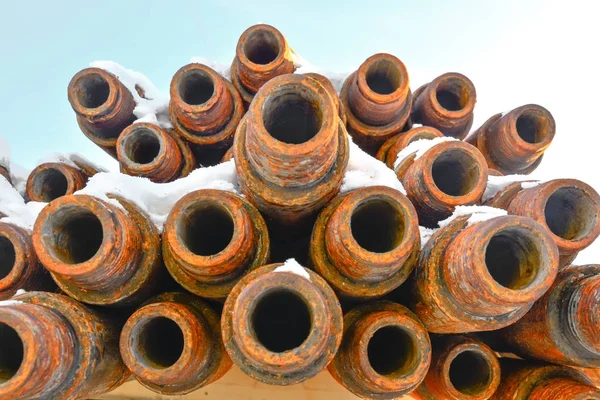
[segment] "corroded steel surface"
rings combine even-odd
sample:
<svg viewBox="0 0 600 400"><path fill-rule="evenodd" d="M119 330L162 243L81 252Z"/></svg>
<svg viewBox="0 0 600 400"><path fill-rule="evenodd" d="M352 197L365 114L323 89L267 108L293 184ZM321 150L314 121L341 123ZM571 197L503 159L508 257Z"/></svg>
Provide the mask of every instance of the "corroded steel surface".
<svg viewBox="0 0 600 400"><path fill-rule="evenodd" d="M431 333L458 333L494 330L504 327L520 319L550 287L556 276L558 265L558 253L549 232L530 218L514 216L502 216L467 226L469 215L459 217L433 234L422 250L418 265L415 269L414 292L411 307Z"/></svg>
<svg viewBox="0 0 600 400"><path fill-rule="evenodd" d="M440 399L453 400L487 400L495 393L500 382L501 375L500 364L494 352L485 344L475 339L465 336L433 336L432 341L432 358L431 365L423 383L410 395L419 400L436 400Z"/></svg>
<svg viewBox="0 0 600 400"><path fill-rule="evenodd" d="M240 94L246 106L248 106L259 89L269 80L281 75L294 73L295 68L292 58L292 51L281 32L269 25L259 24L249 27L239 38L236 49L236 54L231 67L231 78L235 87Z"/></svg>
<svg viewBox="0 0 600 400"><path fill-rule="evenodd" d="M224 299L239 279L248 272L266 264L269 258L269 237L266 224L257 209L243 198L233 193L216 190L206 189L192 192L181 198L173 207L165 224L162 241L165 265L173 278L187 290L199 296L217 299Z"/></svg>
<svg viewBox="0 0 600 400"><path fill-rule="evenodd" d="M377 153L376 158L385 163L389 168L394 169L394 164L397 158L398 153L410 144L415 141L423 139L432 139L443 136L442 132L432 127L422 126L409 129L408 131L400 133L387 140L382 146ZM415 157L407 157L406 161L413 161ZM403 177L399 175L400 180Z"/></svg>
<svg viewBox="0 0 600 400"><path fill-rule="evenodd" d="M486 158L489 167L497 170L505 174L529 174L541 163L544 151L550 146L556 130L555 121L549 111L539 105L529 104L517 108L505 114L500 113L493 116L467 138L468 142L476 146Z"/></svg>
<svg viewBox="0 0 600 400"><path fill-rule="evenodd" d="M136 118L133 114L135 103L132 95L126 87L120 82L118 78L110 73L98 68L87 68L77 73L71 80L68 87L68 99L77 116L78 123L83 133L96 144L112 156L116 158L115 148L118 137L122 130L132 123Z"/></svg>
<svg viewBox="0 0 600 400"><path fill-rule="evenodd" d="M10 361L10 368L3 367L3 382L0 386L0 398L7 399L38 398L57 399L86 399L110 391L126 381L130 374L120 358L118 345L119 323L107 317L99 311L94 311L65 296L41 292L29 292L15 298L16 302L0 307L0 326L2 330L2 355L18 356L19 352L22 357L20 364L18 358Z"/></svg>
<svg viewBox="0 0 600 400"><path fill-rule="evenodd" d="M416 159L407 167L401 165L402 169L407 168L401 175L403 176L402 182L409 198L417 210L420 225L428 227L437 227L437 222L450 216L457 205L472 205L479 202L486 188L488 177L488 167L482 154L473 146L467 143L459 141L446 141L433 146L420 157Z"/></svg>
<svg viewBox="0 0 600 400"><path fill-rule="evenodd" d="M222 332L225 346L234 363L245 373L262 382L275 385L288 385L300 383L314 376L325 368L333 358L339 347L342 336L342 312L338 301L333 291L321 277L308 269L303 269L310 279L292 272L274 271L280 264L270 264L251 272L239 281L226 300L222 315Z"/></svg>
<svg viewBox="0 0 600 400"><path fill-rule="evenodd" d="M588 247L600 234L600 195L590 186L585 183L575 179L556 179L541 184L537 186L520 191L512 201L507 209L510 214L520 215L530 217L549 229L560 254L560 268L570 265L580 251Z"/></svg>
<svg viewBox="0 0 600 400"><path fill-rule="evenodd" d="M347 119L344 106L340 100L336 91L331 81L325 76L321 74L316 73L307 73L303 75L308 76L316 80L325 87L330 94L333 98L337 108L339 116L345 126L347 122Z"/></svg>
<svg viewBox="0 0 600 400"><path fill-rule="evenodd" d="M40 263L34 249L30 232L22 228L6 223L0 222L0 299L4 300L13 296L17 290L22 289L29 291L34 290L55 291L56 287L48 272Z"/></svg>
<svg viewBox="0 0 600 400"><path fill-rule="evenodd" d="M162 263L159 234L155 226L136 206L122 198L115 198L124 208L87 195L68 195L53 201L41 211L34 226L33 239L36 252L41 262L49 271L60 288L71 297L88 304L121 306L138 303L146 299L157 287L161 282L161 275L165 272Z"/></svg>
<svg viewBox="0 0 600 400"><path fill-rule="evenodd" d="M598 301L600 294L600 265L569 266L559 273L553 286L533 307L525 316L514 324L497 333L514 353L522 357L542 360L557 364L594 368L600 368L600 305Z"/></svg>
<svg viewBox="0 0 600 400"><path fill-rule="evenodd" d="M431 82L416 90L413 97L412 122L434 127L441 131L444 135L462 139L466 137L473 123L473 112L476 101L476 91L472 82L464 75L457 73L446 73L436 78Z"/></svg>
<svg viewBox="0 0 600 400"><path fill-rule="evenodd" d="M285 223L295 223L317 213L338 193L348 161L349 153L348 139L345 128L336 114L335 104L326 89L314 79L301 75L288 74L274 78L262 87L253 101L235 136L233 151L240 186L245 196L262 212L268 216Z"/></svg>
<svg viewBox="0 0 600 400"><path fill-rule="evenodd" d="M346 112L348 133L353 137L355 143L370 154L375 155L380 146L389 138L403 130L411 111L412 97L409 86L409 77L405 66L399 59L392 55L384 53L379 53L370 57L353 73L345 81L340 94L340 99Z"/></svg>
<svg viewBox="0 0 600 400"><path fill-rule="evenodd" d="M233 147L232 147L228 149L222 158L220 162L223 163L229 161L233 159Z"/></svg>
<svg viewBox="0 0 600 400"><path fill-rule="evenodd" d="M310 247L311 265L334 289L340 296L365 299L381 296L395 289L407 279L416 263L420 248L420 239L416 211L408 199L397 190L382 185L357 189L334 199L320 214L314 226Z"/></svg>
<svg viewBox="0 0 600 400"><path fill-rule="evenodd" d="M26 185L26 191L27 195L31 201L49 202L65 195L69 195L83 188L87 182L88 176L79 169L63 163L53 162L49 163L43 163L38 166L29 174Z"/></svg>
<svg viewBox="0 0 600 400"><path fill-rule="evenodd" d="M218 314L199 298L188 293L167 292L151 299L132 314L125 324L120 337L120 348L124 363L142 385L157 393L168 395L181 395L191 392L215 381L221 377L230 369L232 362L224 348L220 332L220 322Z"/></svg>
<svg viewBox="0 0 600 400"><path fill-rule="evenodd" d="M344 332L340 349L328 367L329 371L334 378L355 395L368 399L395 399L413 391L424 379L430 364L431 356L431 346L428 333L425 328L415 315L405 307L388 301L380 301L361 305L344 314Z"/></svg>

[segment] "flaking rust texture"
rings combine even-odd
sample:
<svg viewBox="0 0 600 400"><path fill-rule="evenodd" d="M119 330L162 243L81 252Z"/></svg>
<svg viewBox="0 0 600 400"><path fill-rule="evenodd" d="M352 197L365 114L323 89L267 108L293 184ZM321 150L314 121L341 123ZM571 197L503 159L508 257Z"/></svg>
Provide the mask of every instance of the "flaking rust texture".
<svg viewBox="0 0 600 400"><path fill-rule="evenodd" d="M64 163L54 162L49 163L44 163L39 165L29 174L26 185L26 193L28 198L32 201L49 202L65 195L69 195L83 188L87 182L88 176L79 169Z"/></svg>
<svg viewBox="0 0 600 400"><path fill-rule="evenodd" d="M347 298L364 299L380 297L394 290L406 280L415 266L420 248L420 239L416 211L406 196L394 189L382 186L374 186L357 189L334 199L320 214L314 226L310 246L310 258L312 266L333 288L341 296Z"/></svg>
<svg viewBox="0 0 600 400"><path fill-rule="evenodd" d="M401 167L396 170L394 166L399 152L415 141L425 139L432 139L443 136L442 132L432 127L423 126L419 127L414 127L405 132L400 133L393 136L384 143L377 153L376 158L383 162L391 169L395 169L397 173L398 178L402 180L403 173L399 173L399 171L404 171L414 159L414 157L407 157L403 163L407 163L405 167Z"/></svg>
<svg viewBox="0 0 600 400"><path fill-rule="evenodd" d="M329 371L336 380L355 395L367 399L396 399L413 391L424 379L430 364L431 356L431 346L429 336L425 328L415 315L405 307L388 301L379 301L358 306L344 315L344 332L341 346L334 359L328 366Z"/></svg>
<svg viewBox="0 0 600 400"><path fill-rule="evenodd" d="M224 348L221 336L219 315L201 299L189 293L168 292L151 299L132 314L125 324L120 336L120 349L123 360L137 381L154 392L166 395L181 395L191 392L211 383L223 376L231 368L232 362Z"/></svg>
<svg viewBox="0 0 600 400"><path fill-rule="evenodd" d="M354 142L371 155L375 155L383 143L395 134L400 133L406 124L411 111L412 99L409 83L409 77L405 66L399 59L390 54L380 53L370 57L353 73L345 81L340 94L340 100L346 112L348 133L353 137Z"/></svg>
<svg viewBox="0 0 600 400"><path fill-rule="evenodd" d="M182 197L173 207L165 224L162 243L165 264L172 277L185 289L199 296L207 298L224 300L238 280L250 271L267 264L269 257L269 237L266 224L257 209L245 199L233 193L216 190L207 189L192 192Z"/></svg>
<svg viewBox="0 0 600 400"><path fill-rule="evenodd" d="M306 73L304 75L316 80L323 86L325 87L328 92L332 97L336 105L338 111L338 115L344 125L347 123L347 119L344 105L340 100L336 91L331 81L325 76L318 73Z"/></svg>
<svg viewBox="0 0 600 400"><path fill-rule="evenodd" d="M431 333L459 333L494 330L507 326L521 318L550 287L556 276L558 265L558 253L549 232L536 222L528 218L513 216L503 216L480 222L468 226L469 215L458 217L435 233L423 247L415 273L412 302L411 307Z"/></svg>
<svg viewBox="0 0 600 400"><path fill-rule="evenodd" d="M246 374L264 383L276 385L290 385L302 382L314 376L324 369L333 358L339 347L342 335L342 312L338 301L333 291L321 277L310 270L300 267L298 273L287 271L275 271L284 264L270 264L249 273L240 280L226 299L222 315L222 332L225 346L234 363Z"/></svg>

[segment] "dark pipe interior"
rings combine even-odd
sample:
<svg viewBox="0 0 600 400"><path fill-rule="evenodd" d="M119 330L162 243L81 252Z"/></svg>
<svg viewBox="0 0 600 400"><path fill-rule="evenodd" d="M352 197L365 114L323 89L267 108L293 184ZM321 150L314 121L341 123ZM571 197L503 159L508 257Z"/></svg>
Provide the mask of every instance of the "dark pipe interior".
<svg viewBox="0 0 600 400"><path fill-rule="evenodd" d="M125 137L122 144L126 157L133 162L139 164L148 164L154 161L155 158L160 154L161 144L160 140L154 132L145 128L140 128Z"/></svg>
<svg viewBox="0 0 600 400"><path fill-rule="evenodd" d="M539 271L541 260L541 256L540 251L531 236L527 231L516 228L511 228L496 233L491 239L486 247L485 256L486 267L496 282L505 287L515 290L523 289L532 283L536 277Z"/></svg>
<svg viewBox="0 0 600 400"><path fill-rule="evenodd" d="M479 164L466 152L458 149L451 149L441 153L432 165L432 177L436 186L443 192L450 196L461 196L469 194L475 187L481 172Z"/></svg>
<svg viewBox="0 0 600 400"><path fill-rule="evenodd" d="M262 30L255 30L248 35L246 42L243 48L243 51L247 58L253 63L261 65L268 64L276 59L280 52L281 51L277 37L268 31Z"/></svg>
<svg viewBox="0 0 600 400"><path fill-rule="evenodd" d="M68 189L68 181L65 175L60 170L53 168L48 168L36 174L33 178L33 190L34 194L46 202L49 202L65 195Z"/></svg>
<svg viewBox="0 0 600 400"><path fill-rule="evenodd" d="M469 92L465 86L465 83L457 79L445 79L436 87L436 98L441 107L449 111L459 111L466 107L469 104L470 98Z"/></svg>
<svg viewBox="0 0 600 400"><path fill-rule="evenodd" d="M457 355L451 362L449 373L450 381L456 390L466 395L476 395L484 391L491 382L491 370L489 364L482 354L474 351L467 350Z"/></svg>
<svg viewBox="0 0 600 400"><path fill-rule="evenodd" d="M17 332L10 326L4 323L0 323L0 385L11 379L18 371L23 360L24 354L24 349L23 344Z"/></svg>
<svg viewBox="0 0 600 400"><path fill-rule="evenodd" d="M592 231L597 218L596 213L596 206L593 200L581 190L576 188L561 188L552 194L548 200L545 207L545 215L546 223L550 230L556 235L564 239L573 241L582 239Z"/></svg>
<svg viewBox="0 0 600 400"><path fill-rule="evenodd" d="M304 300L297 293L287 290L273 290L264 294L256 300L253 312L251 312L251 326L258 341L267 349L273 352L284 352L299 347L309 335L312 327L312 319L310 311Z"/></svg>
<svg viewBox="0 0 600 400"><path fill-rule="evenodd" d="M5 277L9 275L13 268L16 260L16 254L14 246L10 240L4 236L0 236L0 279L4 279Z"/></svg>
<svg viewBox="0 0 600 400"><path fill-rule="evenodd" d="M135 331L132 338L136 344L134 348L139 358L150 367L160 369L164 369L170 367L176 363L182 354L184 347L184 336L182 331L178 324L169 318L161 317L157 317L152 319L140 326L138 331Z"/></svg>
<svg viewBox="0 0 600 400"><path fill-rule="evenodd" d="M180 98L186 103L190 105L199 105L204 103L212 97L214 92L214 82L210 76L202 71L196 70L186 73L180 80L178 87Z"/></svg>
<svg viewBox="0 0 600 400"><path fill-rule="evenodd" d="M403 241L405 226L404 216L396 207L386 200L380 199L372 199L359 204L353 212L351 219L351 226L352 234L357 243L363 248L368 251L378 253L384 253L393 250Z"/></svg>
<svg viewBox="0 0 600 400"><path fill-rule="evenodd" d="M369 341L367 349L369 362L371 366L378 374L386 376L393 375L403 375L408 373L413 369L415 364L417 351L415 343L409 333L399 327L393 326L386 326L376 331Z"/></svg>
<svg viewBox="0 0 600 400"><path fill-rule="evenodd" d="M75 89L76 96L79 103L84 107L90 109L99 107L106 102L109 96L110 90L109 84L101 75L93 74L88 74L78 80Z"/></svg>
<svg viewBox="0 0 600 400"><path fill-rule="evenodd" d="M188 208L181 218L177 228L179 237L189 250L197 255L204 256L209 256L217 254L225 249L231 241L234 231L234 223L232 218L228 211L217 203L207 202L200 202Z"/></svg>
<svg viewBox="0 0 600 400"><path fill-rule="evenodd" d="M263 108L263 122L266 129L272 137L282 142L290 144L301 144L311 139L319 132L322 122L322 113L316 102L302 96L298 92L293 92L280 91L282 92L272 94L265 102Z"/></svg>
<svg viewBox="0 0 600 400"><path fill-rule="evenodd" d="M374 62L369 66L366 72L366 83L373 92L384 95L390 94L396 91L401 86L404 78L398 66L388 60L382 59Z"/></svg>
<svg viewBox="0 0 600 400"><path fill-rule="evenodd" d="M516 125L517 132L520 137L526 142L533 144L538 143L544 140L547 134L546 130L545 125L541 119L537 115L530 113L525 113L517 118Z"/></svg>

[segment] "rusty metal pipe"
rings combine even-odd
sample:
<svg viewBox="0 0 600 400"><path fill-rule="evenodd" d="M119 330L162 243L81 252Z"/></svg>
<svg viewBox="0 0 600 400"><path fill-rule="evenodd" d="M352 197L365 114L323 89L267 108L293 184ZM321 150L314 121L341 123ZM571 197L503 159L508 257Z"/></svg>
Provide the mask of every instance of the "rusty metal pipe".
<svg viewBox="0 0 600 400"><path fill-rule="evenodd" d="M233 159L233 147L232 147L228 149L220 161L222 163L229 161Z"/></svg>
<svg viewBox="0 0 600 400"><path fill-rule="evenodd" d="M338 294L344 297L364 299L378 297L390 292L395 289L407 279L416 263L420 248L420 238L416 211L408 199L395 189L382 186L374 186L357 189L345 195L338 196L320 214L314 226L310 246L310 257L312 266L333 288Z"/></svg>
<svg viewBox="0 0 600 400"><path fill-rule="evenodd" d="M423 325L411 311L401 305L386 301L379 301L358 306L344 315L344 332L341 346L334 359L328 366L329 371L334 378L353 394L366 399L396 399L413 391L424 379L430 364L431 354L431 346L428 333Z"/></svg>
<svg viewBox="0 0 600 400"><path fill-rule="evenodd" d="M468 142L476 146L486 158L489 167L496 169L505 174L528 174L535 170L542 160L543 154L552 142L556 129L555 122L550 112L541 106L533 104L529 104L517 108L505 114L497 114L493 116L467 138Z"/></svg>
<svg viewBox="0 0 600 400"><path fill-rule="evenodd" d="M118 339L119 325L97 312L91 310L72 299L61 295L42 292L29 292L15 298L13 302L0 307L0 393L1 398L11 399L40 398L63 399L84 399L103 394L117 387L129 378L129 372L122 362L118 352Z"/></svg>
<svg viewBox="0 0 600 400"><path fill-rule="evenodd" d="M137 381L152 391L166 395L183 395L207 385L222 377L230 368L232 363L224 348L220 332L220 322L218 314L197 297L187 293L168 292L153 298L132 314L125 324L120 337L120 349L123 360Z"/></svg>
<svg viewBox="0 0 600 400"><path fill-rule="evenodd" d="M321 74L312 72L314 73L305 73L304 75L316 80L327 89L328 93L332 96L336 105L338 111L338 115L342 121L345 126L347 122L346 112L345 114L345 109L339 98L338 94L331 81L325 76Z"/></svg>
<svg viewBox="0 0 600 400"><path fill-rule="evenodd" d="M91 196L83 195L71 195L62 197L50 203L41 211L34 226L33 241L36 252L41 262L50 272L57 285L68 295L84 303L100 305L123 305L141 302L148 297L155 288L163 268L160 249L160 239L156 227L135 205L121 198L116 198L123 208Z"/></svg>
<svg viewBox="0 0 600 400"><path fill-rule="evenodd" d="M513 323L523 316L540 297L549 289L557 274L558 253L549 232L532 219L518 216L501 216L468 226L469 215L455 219L435 233L422 249L419 264L415 269L414 294L411 307L431 333L458 333L495 330Z"/></svg>
<svg viewBox="0 0 600 400"><path fill-rule="evenodd" d="M405 132L400 133L387 140L378 151L376 158L385 163L390 169L394 169L394 165L397 158L398 153L414 141L425 139L432 139L443 136L442 132L432 127L423 126L412 128ZM410 161L408 165L414 160L414 157L407 157L406 161Z"/></svg>
<svg viewBox="0 0 600 400"><path fill-rule="evenodd" d="M181 198L173 207L166 221L163 234L163 255L166 266L172 277L185 289L199 296L224 300L238 280L248 272L266 264L269 257L269 237L266 224L257 209L240 196L224 191L206 189L192 192Z"/></svg>
<svg viewBox="0 0 600 400"><path fill-rule="evenodd" d="M50 163L43 163L38 166L32 171L28 177L26 185L26 191L27 195L31 201L49 202L63 196L72 194L85 186L88 177L79 169L63 163L54 162Z"/></svg>
<svg viewBox="0 0 600 400"><path fill-rule="evenodd" d="M256 95L245 118L241 122L235 138L233 151L239 180L242 191L257 208L268 216L281 222L291 224L316 214L322 208L338 193L347 164L349 154L348 139L343 125L336 115L335 104L325 88L314 79L301 75L288 74L274 78L265 84Z"/></svg>
<svg viewBox="0 0 600 400"><path fill-rule="evenodd" d="M472 82L464 75L457 73L446 73L436 78L431 82L422 86L413 94L412 122L434 127L441 131L444 135L462 139L468 134L473 122L473 112L476 101L476 91Z"/></svg>
<svg viewBox="0 0 600 400"><path fill-rule="evenodd" d="M77 116L77 120L81 130L88 138L116 159L115 147L119 134L137 118L132 114L135 107L134 98L127 88L120 82L118 78L110 73L98 68L87 68L77 73L71 80L68 87L68 99Z"/></svg>
<svg viewBox="0 0 600 400"><path fill-rule="evenodd" d="M300 267L305 277L293 272L275 270L283 264L270 264L249 273L240 280L226 299L222 315L222 332L225 346L234 363L245 373L262 382L275 385L288 385L300 383L314 376L325 368L333 358L341 342L342 330L342 312L338 301L333 291L321 277L312 271Z"/></svg>
<svg viewBox="0 0 600 400"><path fill-rule="evenodd" d="M348 132L362 149L373 155L385 141L402 130L406 123L411 111L412 97L410 90L408 73L403 63L392 54L380 53L370 57L352 74L345 81L340 94L340 99L346 112Z"/></svg>
<svg viewBox="0 0 600 400"><path fill-rule="evenodd" d="M488 169L484 157L475 147L467 143L459 141L448 141L439 143L428 150L420 157L415 159L405 170L402 181L408 196L417 210L420 225L432 228L437 227L437 222L450 216L456 206L476 204L481 198L486 188L488 176Z"/></svg>

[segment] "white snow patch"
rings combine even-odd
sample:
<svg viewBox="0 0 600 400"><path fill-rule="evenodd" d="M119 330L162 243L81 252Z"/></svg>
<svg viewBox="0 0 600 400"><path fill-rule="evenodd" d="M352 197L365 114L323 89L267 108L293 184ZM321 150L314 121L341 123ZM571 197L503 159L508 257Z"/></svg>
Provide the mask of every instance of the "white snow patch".
<svg viewBox="0 0 600 400"><path fill-rule="evenodd" d="M214 61L208 59L204 57L192 57L189 63L196 63L206 65L214 70L226 79L231 80L231 64L227 64Z"/></svg>
<svg viewBox="0 0 600 400"><path fill-rule="evenodd" d="M421 239L421 247L422 249L427 242L428 242L431 237L437 230L437 229L422 227L424 226L419 226L420 235Z"/></svg>
<svg viewBox="0 0 600 400"><path fill-rule="evenodd" d="M446 226L451 222L458 217L466 215L471 215L468 220L468 226L494 218L507 215L507 211L502 209L486 206L457 206L451 216L444 220L438 222L438 226L442 228Z"/></svg>
<svg viewBox="0 0 600 400"><path fill-rule="evenodd" d="M541 180L537 180L535 181L525 182L521 183L521 187L524 189L527 189L535 187L545 182L546 181Z"/></svg>
<svg viewBox="0 0 600 400"><path fill-rule="evenodd" d="M420 139L412 142L406 147L399 152L396 159L394 163L394 169L396 169L405 159L411 155L416 154L415 161L437 144L448 141L455 141L458 139L451 137L443 136L430 139Z"/></svg>
<svg viewBox="0 0 600 400"><path fill-rule="evenodd" d="M106 172L108 170L90 161L84 157L78 154L74 153L50 153L38 161L38 165L45 163L62 163L78 169L77 163L87 164L99 172Z"/></svg>
<svg viewBox="0 0 600 400"><path fill-rule="evenodd" d="M12 184L17 190L22 197L25 197L26 191L26 185L28 177L31 171L11 161L10 168L10 173Z"/></svg>
<svg viewBox="0 0 600 400"><path fill-rule="evenodd" d="M0 307L3 306L9 306L19 304L23 304L23 302L16 300L2 300L4 301L0 301Z"/></svg>
<svg viewBox="0 0 600 400"><path fill-rule="evenodd" d="M32 230L37 216L43 207L45 207L47 203L37 202L30 202L26 203L21 195L4 177L0 176L0 213L1 213L7 216L0 219L0 222L12 224L24 228L28 230Z"/></svg>
<svg viewBox="0 0 600 400"><path fill-rule="evenodd" d="M27 293L27 291L23 289L18 289L15 294L15 296Z"/></svg>
<svg viewBox="0 0 600 400"><path fill-rule="evenodd" d="M0 137L0 167L4 167L5 169L10 170L10 148L6 140L1 136Z"/></svg>
<svg viewBox="0 0 600 400"><path fill-rule="evenodd" d="M326 76L330 80L334 87L337 93L339 94L342 88L344 82L351 72L344 72L340 73L328 71L314 65L292 50L291 55L292 61L296 69L294 73L298 74L313 73L317 73Z"/></svg>
<svg viewBox="0 0 600 400"><path fill-rule="evenodd" d="M303 267L294 259L289 259L284 262L284 264L274 269L273 272L290 272L303 277L310 280L309 274L304 267Z"/></svg>
<svg viewBox="0 0 600 400"><path fill-rule="evenodd" d="M349 150L350 152L348 166L342 183L341 190L342 193L362 187L375 186L387 186L397 190L406 195L405 190L394 171L389 168L382 162L366 153L355 144L349 135Z"/></svg>
<svg viewBox="0 0 600 400"><path fill-rule="evenodd" d="M521 182L525 181L532 180L531 176L526 175L514 174L515 175L495 176L489 175L487 185L484 193L482 197L483 202L487 201L495 196L498 192L511 184L515 182ZM521 183L521 187L523 187L524 183Z"/></svg>

